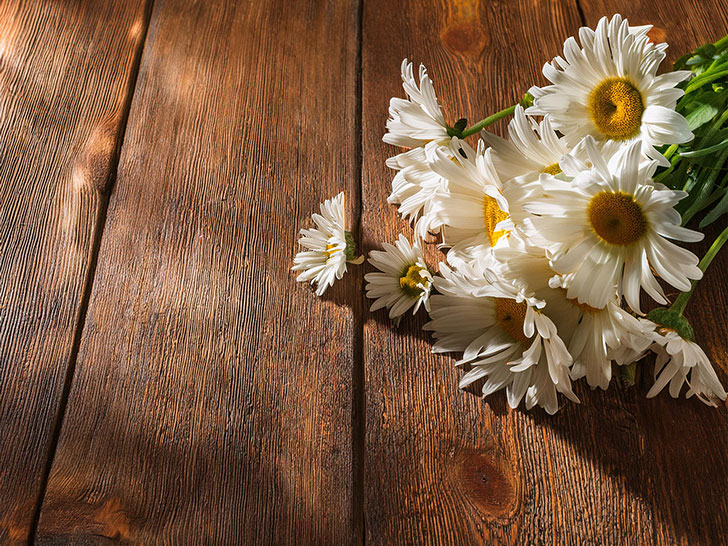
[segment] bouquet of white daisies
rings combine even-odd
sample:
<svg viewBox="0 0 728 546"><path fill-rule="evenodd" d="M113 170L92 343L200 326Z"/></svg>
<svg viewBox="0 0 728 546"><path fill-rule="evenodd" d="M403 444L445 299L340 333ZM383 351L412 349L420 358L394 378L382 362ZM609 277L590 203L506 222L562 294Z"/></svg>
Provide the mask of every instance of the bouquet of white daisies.
<svg viewBox="0 0 728 546"><path fill-rule="evenodd" d="M370 253L369 262L377 271L365 275L372 311L386 307L396 324L407 311L425 307L431 319L423 328L433 333L435 352L462 355L455 365L464 368L461 389L477 382L484 396L504 388L510 406L542 407L551 415L559 409L557 392L578 403L571 382L583 378L593 388L607 389L614 372L625 378L634 377L634 364L649 352L655 352L654 382L647 395L651 398L668 385L671 396L695 396L710 405L727 394L683 313L694 287L728 237L726 227L702 259L678 244L702 240L703 233L683 226L693 218L699 230L728 213L728 36L678 60L673 71L657 75L668 45L651 42L647 26L634 27L617 14L565 40L563 54L543 66L549 85L531 88L521 102L468 127L464 118L449 126L424 65L416 78L412 64L403 60L401 73L406 99L392 97L384 142L409 149L386 160L395 173L388 202L415 225L413 241L404 236ZM313 219L317 228L302 231L301 245L308 249L297 254L293 269L301 272L297 280L316 283L318 295L345 273L348 263L362 263L344 221L344 195L326 201ZM447 259L436 268L425 262L422 248L434 234ZM507 140L483 130L492 123L511 114ZM640 300L643 291L661 306L644 315ZM667 285L681 292L670 306L664 290ZM464 138L480 133L474 148Z"/></svg>

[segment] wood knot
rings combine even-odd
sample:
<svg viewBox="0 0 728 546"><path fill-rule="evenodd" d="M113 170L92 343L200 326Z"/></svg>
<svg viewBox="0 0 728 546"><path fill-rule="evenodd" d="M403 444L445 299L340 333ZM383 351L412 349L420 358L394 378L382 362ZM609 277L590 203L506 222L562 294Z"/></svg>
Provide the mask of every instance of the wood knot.
<svg viewBox="0 0 728 546"><path fill-rule="evenodd" d="M5 544L4 540L7 540L9 544L21 544L25 543L29 534L30 519L28 518L28 514L32 514L35 504L35 500L31 499L13 507L11 505L8 510L0 519L0 543Z"/></svg>
<svg viewBox="0 0 728 546"><path fill-rule="evenodd" d="M453 53L474 57L479 55L487 44L489 40L482 26L475 19L457 21L450 24L443 29L440 34L441 41L448 50Z"/></svg>
<svg viewBox="0 0 728 546"><path fill-rule="evenodd" d="M648 32L647 34L651 42L656 44L663 43L667 41L667 32L664 28L653 26Z"/></svg>
<svg viewBox="0 0 728 546"><path fill-rule="evenodd" d="M508 475L500 465L485 453L473 450L458 453L455 461L457 477L468 498L483 515L492 516L507 516L515 509L517 496L512 477Z"/></svg>
<svg viewBox="0 0 728 546"><path fill-rule="evenodd" d="M100 194L107 194L111 188L110 170L115 152L116 136L115 122L102 123L92 131L87 139L84 149L79 162L74 170L74 176L76 185L92 188ZM81 179L77 178L80 174Z"/></svg>
<svg viewBox="0 0 728 546"><path fill-rule="evenodd" d="M93 514L93 518L96 523L102 526L101 533L108 538L117 539L130 538L130 521L123 507L120 499L116 498L110 498Z"/></svg>

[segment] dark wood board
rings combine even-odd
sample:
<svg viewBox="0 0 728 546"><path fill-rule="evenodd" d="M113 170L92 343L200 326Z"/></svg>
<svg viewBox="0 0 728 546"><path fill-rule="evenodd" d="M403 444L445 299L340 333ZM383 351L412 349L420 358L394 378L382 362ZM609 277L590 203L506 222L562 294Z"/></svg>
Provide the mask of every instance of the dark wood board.
<svg viewBox="0 0 728 546"><path fill-rule="evenodd" d="M40 517L37 544L88 543L106 539L145 544L354 544L360 534L352 448L353 386L361 336L360 275L350 273L321 300L290 271L300 228L313 225L310 216L323 200L345 190L354 223L359 199L358 5L354 2L219 2L156 0L103 239L68 408Z"/></svg>
<svg viewBox="0 0 728 546"><path fill-rule="evenodd" d="M662 544L726 544L728 540L728 497L724 494L728 483L728 404L715 411L695 401L681 402L676 408L667 393L662 393L657 403L640 406L640 420L646 435L645 452L649 457L654 483L654 517L661 523L656 528L655 542ZM583 9L587 24L595 25L602 13L619 12L636 24L654 24L649 36L655 40L669 43L665 70L669 70L675 59L707 42L713 42L728 34L728 3L718 0L695 2L651 2L644 0L614 2L610 0L586 2ZM714 261L689 304L686 314L695 330L697 339L714 365L723 385L728 384L728 336L721 325L728 324L728 286L725 281L728 270L728 251L724 248ZM715 238L728 224L728 218L724 216L706 229L705 241L690 247L698 256L702 256ZM697 221L690 225L697 229Z"/></svg>
<svg viewBox="0 0 728 546"><path fill-rule="evenodd" d="M27 543L42 490L68 370L72 366L74 342L91 265L96 230L106 206L136 68L146 23L144 1L21 2L12 0L0 3L0 544Z"/></svg>
<svg viewBox="0 0 728 546"><path fill-rule="evenodd" d="M364 331L366 410L365 516L367 541L376 544L723 544L728 523L726 452L728 448L728 415L725 407L712 409L695 400L673 400L665 393L652 400L645 399L648 381L629 389L613 385L608 392L593 391L581 383L577 389L582 405L568 404L553 418L540 411L509 410L501 392L484 401L456 389L460 375L449 358L429 355L431 339L421 332L424 314L394 329L383 310L368 316ZM399 63L404 56L427 65L450 124L463 115L474 121L513 103L533 83L545 84L541 64L560 53L563 40L581 26L581 8L589 25L621 8L638 23L657 23L655 37L671 40L673 54L726 34L725 4L692 2L694 10L677 2L606 2L602 3L454 1L450 2L364 3L363 40L363 210L362 225L367 246L373 247L409 229L386 202L393 173L383 163L396 150L382 143L389 96L403 96L399 82ZM728 295L719 280L728 267L725 252L697 293L694 309L709 305L707 310L689 312L702 343L715 362L724 385L728 363L722 326L728 318Z"/></svg>

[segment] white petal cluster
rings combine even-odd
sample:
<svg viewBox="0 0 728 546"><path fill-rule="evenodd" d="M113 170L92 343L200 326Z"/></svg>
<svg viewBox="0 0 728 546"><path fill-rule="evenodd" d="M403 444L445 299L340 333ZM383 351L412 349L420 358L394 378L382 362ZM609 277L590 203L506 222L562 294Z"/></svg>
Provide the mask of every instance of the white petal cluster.
<svg viewBox="0 0 728 546"><path fill-rule="evenodd" d="M579 32L580 46L574 37L567 38L562 55L543 66L543 74L552 84L544 87L533 87L530 91L534 98L534 105L527 110L530 115L551 115L553 127L560 131L573 146L589 134L602 143L614 142L622 146L639 141L643 156L667 166L668 162L654 147L664 144L684 143L692 140L692 134L685 119L675 111L676 102L684 93L675 86L690 75L690 71L675 71L657 76L657 69L665 57L666 44L656 44L650 41L647 32L651 27L629 27L628 22L615 14L610 21L605 17L600 20L595 31L584 26Z"/></svg>
<svg viewBox="0 0 728 546"><path fill-rule="evenodd" d="M297 282L308 281L316 285L316 295L322 296L327 288L333 284L335 280L341 279L347 269L347 263L359 264L363 262L364 256L354 258L352 244L348 240L345 225L345 210L344 193L342 192L333 198L325 201L320 206L321 214L313 214L312 218L316 224L316 228L310 229L302 229L299 244L308 250L301 251L295 256L292 270L301 272L297 278Z"/></svg>
<svg viewBox="0 0 728 546"><path fill-rule="evenodd" d="M415 235L421 239L425 238L428 232L438 233L440 225L431 210L432 199L445 190L445 181L430 168L430 163L437 155L441 148L449 146L450 138L447 124L436 96L432 82L424 65L419 66L419 86L414 76L413 64L404 58L401 67L401 76L404 90L409 99L391 98L386 133L383 138L384 143L410 148L410 150L391 157L387 160L387 165L397 171L392 183L392 191L388 199L389 204L399 205L399 212L405 218L415 223Z"/></svg>
<svg viewBox="0 0 728 546"><path fill-rule="evenodd" d="M646 397L653 397L669 384L670 395L675 398L679 396L684 384L688 385L686 397L696 396L707 405L717 406L717 400L726 400L726 392L719 380L707 356L700 346L692 341L684 339L675 331L665 328L658 328L652 332L653 348L657 353L657 358L655 366L655 382Z"/></svg>
<svg viewBox="0 0 728 546"><path fill-rule="evenodd" d="M365 274L367 297L375 299L370 311L375 311L385 307L389 309L389 318L394 320L398 325L404 313L413 307L413 315L423 304L429 312L429 298L433 279L428 267L422 255L422 249L419 242L412 244L401 234L398 241L394 245L383 243L384 251L371 251L369 261L379 272Z"/></svg>
<svg viewBox="0 0 728 546"><path fill-rule="evenodd" d="M400 213L414 224L416 242L412 244L404 237L369 259L380 272L367 275L367 295L376 300L372 309L387 307L391 318L398 320L408 309L426 305L432 319L423 327L433 333L435 353L462 353L455 365L465 370L460 386L480 388L484 396L503 389L510 406L541 407L551 415L559 409L558 393L578 403L571 382L584 378L591 388L608 388L614 369L634 363L650 350L658 354L652 397L668 384L674 397L686 383L688 393L710 404L727 396L705 353L693 341L640 316L642 291L663 306L669 302L658 279L682 292L702 276L696 255L675 243L700 241L702 234L683 227L675 205L688 194L670 189L652 180L657 168L667 162L656 147L690 141L692 134L675 106L683 92L676 87L689 73L675 72L656 75L667 45L652 43L646 35L650 27L631 27L619 15L601 20L596 29L582 28L579 33L581 45L572 37L565 42L563 55L544 65L544 74L552 85L532 88L533 105L526 109L516 106L506 139L485 132L475 148L456 136L446 123L425 67L420 67L418 85L410 62L402 62L402 78L408 99L392 99L385 143L411 148L387 160L395 172L389 203L398 204ZM434 277L422 258L422 242L429 233L437 236L447 256Z"/></svg>

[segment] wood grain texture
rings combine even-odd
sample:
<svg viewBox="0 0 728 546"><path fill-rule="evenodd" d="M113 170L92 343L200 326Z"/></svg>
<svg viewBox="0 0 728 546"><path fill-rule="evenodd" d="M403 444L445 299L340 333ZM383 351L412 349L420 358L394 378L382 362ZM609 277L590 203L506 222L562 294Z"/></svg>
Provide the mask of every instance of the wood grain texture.
<svg viewBox="0 0 728 546"><path fill-rule="evenodd" d="M322 201L345 189L352 213L357 209L359 179L357 78L358 10L355 2L237 2L200 2L156 0L101 249L67 413L40 518L37 544L88 543L107 539L140 544L347 544L356 542L355 505L352 460L352 378L361 336L360 276L350 273L320 300L290 272L300 227L313 225L310 217Z"/></svg>
<svg viewBox="0 0 728 546"><path fill-rule="evenodd" d="M365 322L364 343L367 405L365 487L366 539L373 544L610 544L723 544L728 523L725 489L728 479L724 456L728 448L726 408L711 409L694 400L674 400L665 395L646 401L647 381L630 390L614 384L608 392L592 392L581 381L577 389L582 405L568 404L553 418L540 411L509 410L501 392L484 401L456 389L461 372L454 369L450 358L429 355L431 339L419 329L427 318L404 321L398 330L391 325L384 312L376 312ZM572 2L514 2L454 0L445 2L396 4L378 1L364 3L363 34L363 229L367 246L391 240L408 227L385 202L393 174L383 163L396 149L381 143L389 97L403 95L399 83L399 63L403 57L426 64L450 124L463 115L475 121L514 102L533 83L546 83L540 72L543 62L560 53L563 40L581 26L579 6ZM699 14L677 2L663 2L658 9L648 2L610 2L582 4L591 25L603 14L618 12L640 14L636 23L653 22L666 31L675 53L725 34L724 5L692 2ZM725 254L695 297L711 309L689 314L705 347L714 360L725 385L728 362L723 328L728 310L726 287L718 285L728 266Z"/></svg>
<svg viewBox="0 0 728 546"><path fill-rule="evenodd" d="M698 403L682 400L676 407L667 393L662 393L656 403L640 407L640 419L646 434L645 452L648 456L654 482L655 542L661 544L726 544L728 540L728 498L725 493L728 481L728 403L718 410L703 407ZM650 34L655 41L665 41L670 44L664 70L669 70L675 59L707 42L713 42L728 34L728 3L718 0L685 3L677 1L662 2L601 0L584 3L584 14L587 24L595 25L602 13L619 12L636 24L654 24ZM686 312L699 342L711 359L723 385L728 385L728 336L723 325L728 324L728 251L724 248L699 284ZM698 256L702 256L715 238L728 224L728 217L724 216L706 229L705 241L690 246ZM698 229L698 219L689 226Z"/></svg>
<svg viewBox="0 0 728 546"><path fill-rule="evenodd" d="M26 543L41 490L84 294L98 217L104 210L134 70L134 61L140 50L144 24L144 1L120 1L35 2L8 1L0 3L0 544Z"/></svg>

